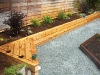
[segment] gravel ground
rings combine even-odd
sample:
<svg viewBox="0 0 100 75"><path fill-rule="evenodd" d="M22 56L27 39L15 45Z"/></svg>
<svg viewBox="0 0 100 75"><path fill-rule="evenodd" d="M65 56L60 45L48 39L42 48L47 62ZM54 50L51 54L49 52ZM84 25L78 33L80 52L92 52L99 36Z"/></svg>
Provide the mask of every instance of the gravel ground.
<svg viewBox="0 0 100 75"><path fill-rule="evenodd" d="M80 44L84 42L86 40L92 36L97 33L100 33L100 18L98 19L97 19L83 26L72 31L61 36L46 43L37 47L37 52L39 60L40 65L41 67L40 74L43 75L100 75L100 71L99 70L93 62L79 49Z"/></svg>

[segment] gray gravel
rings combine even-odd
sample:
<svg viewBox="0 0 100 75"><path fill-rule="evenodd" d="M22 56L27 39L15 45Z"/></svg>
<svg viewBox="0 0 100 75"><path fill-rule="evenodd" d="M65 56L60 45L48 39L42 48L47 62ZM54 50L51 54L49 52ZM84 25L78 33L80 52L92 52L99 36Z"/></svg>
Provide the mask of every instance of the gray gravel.
<svg viewBox="0 0 100 75"><path fill-rule="evenodd" d="M84 42L86 40L92 36L97 33L100 33L100 18L98 19L97 19L83 26L72 31L61 36L46 43L37 47L37 52L39 60L40 65L41 67L40 74L43 75L100 75L100 71L99 70L93 62L79 49L80 44Z"/></svg>

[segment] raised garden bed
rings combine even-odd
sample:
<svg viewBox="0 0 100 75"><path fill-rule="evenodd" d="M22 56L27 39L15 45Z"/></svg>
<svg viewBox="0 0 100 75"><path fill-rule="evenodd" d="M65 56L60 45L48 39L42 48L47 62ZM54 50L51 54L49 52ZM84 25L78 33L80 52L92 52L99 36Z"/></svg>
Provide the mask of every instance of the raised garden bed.
<svg viewBox="0 0 100 75"><path fill-rule="evenodd" d="M21 39L8 43L1 46L0 45L0 50L1 54L0 55L2 58L0 62L5 62L4 65L1 65L0 63L0 66L2 70L1 71L0 69L1 73L0 75L3 75L3 73L2 73L4 69L4 68L1 67L7 67L7 63L9 65L10 64L14 64L14 61L18 63L24 62L24 63L28 64L29 67L32 72L32 75L37 75L38 73L38 66L39 64L37 56L35 60L35 56L34 58L33 54L36 55L36 48L34 44L34 38L33 40L32 36L27 36L29 37L25 37ZM10 59L7 58L8 56L9 58ZM5 59L6 57L7 59L8 60ZM10 62L11 63L8 62L9 60Z"/></svg>
<svg viewBox="0 0 100 75"><path fill-rule="evenodd" d="M96 64L99 69L100 69L100 37L98 38L98 34L95 34L95 35L91 37L91 38L87 40L83 43L80 45L80 49L88 56L89 56L90 59ZM100 36L100 33L99 35Z"/></svg>
<svg viewBox="0 0 100 75"><path fill-rule="evenodd" d="M86 16L86 18L79 18L78 16L74 14L71 18L71 19L64 20L62 21L55 19L53 24L47 25L42 25L39 27L34 27L31 25L23 27L22 29L26 30L22 32L21 33L21 34L15 37L11 37L4 33L7 33L5 32L1 33L0 35L3 39L4 40L0 41L0 45L2 45L10 42L13 41L17 40L21 38L26 37L30 35L32 35L33 36L35 45L37 46L41 44L47 42L45 41L49 41L49 40L54 38L67 32L72 30L85 24L97 18L99 18L99 14L100 16L99 12L97 13ZM33 33L29 33L28 30L31 30L32 32Z"/></svg>
<svg viewBox="0 0 100 75"><path fill-rule="evenodd" d="M0 39L1 40L0 43L0 49L1 47L0 52L2 52L3 54L7 54L6 55L11 57L17 60L17 61L24 62L25 62L29 64L31 69L34 73L34 75L37 75L38 73L38 67L37 69L38 63L39 65L38 59L35 61L31 61L31 56L29 55L33 53L27 50L30 50L31 47L32 50L32 47L33 45L34 46L35 52L36 53L35 45L36 46L37 46L46 42L63 34L70 31L83 25L97 18L99 18L100 14L99 12L97 13L96 13L86 16L86 18L80 18L76 16L78 15L73 15L71 18L71 19L58 22L60 21L56 20L55 20L53 24L45 26L46 25L42 25L39 27L33 27L32 25L30 26L26 26L21 29L25 29L25 31L20 33L21 34L15 37L11 37L5 34L7 32L2 32L0 35L1 38ZM23 59L17 57L24 52L20 52L22 53L18 52L18 51L22 51L20 50L20 46L18 46L18 42L19 44L24 42L21 41L24 40L28 38L29 40L30 38L34 40L30 42L34 42L33 43L32 46L29 47L30 46L26 45L25 48L28 48L24 50L24 51L26 55L25 54L25 58ZM12 49L11 53L6 53L6 50L9 50L9 48ZM32 31L32 33L28 33L28 29ZM26 54L28 52L30 54ZM30 43L29 42L27 43L26 44ZM17 52L15 51L17 50ZM17 54L18 53L20 54Z"/></svg>

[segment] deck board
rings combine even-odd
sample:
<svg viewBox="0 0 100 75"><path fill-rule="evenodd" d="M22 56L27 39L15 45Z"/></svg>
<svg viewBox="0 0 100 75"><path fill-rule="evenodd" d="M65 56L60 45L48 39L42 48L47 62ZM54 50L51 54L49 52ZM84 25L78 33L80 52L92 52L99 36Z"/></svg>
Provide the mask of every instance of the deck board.
<svg viewBox="0 0 100 75"><path fill-rule="evenodd" d="M26 53L26 59L32 61L32 56L31 49L31 45L29 39L30 38L26 38L25 42L26 44L25 43L26 48L25 46L26 51L25 49Z"/></svg>
<svg viewBox="0 0 100 75"><path fill-rule="evenodd" d="M25 39L21 39L19 43L20 44L19 49L20 50L19 54L20 56L23 55L24 57L25 58L26 58L25 53Z"/></svg>
<svg viewBox="0 0 100 75"><path fill-rule="evenodd" d="M14 54L18 56L19 54L19 49L20 51L19 46L19 40L18 40L13 43L15 43L14 46Z"/></svg>
<svg viewBox="0 0 100 75"><path fill-rule="evenodd" d="M37 60L32 60L32 54L36 54L36 47L34 43L34 39L33 36L28 36L30 37L26 37L12 42L5 44L1 46L0 47L0 52L2 52L2 53L7 55L15 59L16 60L27 63L28 64L32 67L34 67L30 70L33 71L34 73L38 71L39 70L35 68L39 65L38 58L35 59ZM10 53L5 52L8 50L12 50L11 51ZM19 56L23 56L21 55L25 56L23 58L19 58Z"/></svg>

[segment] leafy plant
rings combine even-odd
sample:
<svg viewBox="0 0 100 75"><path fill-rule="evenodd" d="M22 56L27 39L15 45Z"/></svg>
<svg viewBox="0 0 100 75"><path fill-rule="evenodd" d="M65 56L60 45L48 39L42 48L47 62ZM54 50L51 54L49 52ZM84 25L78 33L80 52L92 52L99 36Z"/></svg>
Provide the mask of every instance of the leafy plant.
<svg viewBox="0 0 100 75"><path fill-rule="evenodd" d="M78 13L80 14L76 14L80 17L81 17L85 18L86 16L86 14L82 13Z"/></svg>
<svg viewBox="0 0 100 75"><path fill-rule="evenodd" d="M0 41L3 41L4 40L1 36L0 39Z"/></svg>
<svg viewBox="0 0 100 75"><path fill-rule="evenodd" d="M32 31L32 30L28 29L28 34L34 33Z"/></svg>
<svg viewBox="0 0 100 75"><path fill-rule="evenodd" d="M7 69L7 67L4 71L4 74L7 75L14 75L16 73L17 69L17 67L11 66Z"/></svg>
<svg viewBox="0 0 100 75"><path fill-rule="evenodd" d="M81 7L79 6L81 6L81 2L78 0L74 0L73 2L73 6L76 12L81 11Z"/></svg>
<svg viewBox="0 0 100 75"><path fill-rule="evenodd" d="M66 19L70 19L70 17L71 17L73 13L71 12L67 12L65 16Z"/></svg>
<svg viewBox="0 0 100 75"><path fill-rule="evenodd" d="M70 17L71 17L73 13L71 12L67 12L66 15Z"/></svg>
<svg viewBox="0 0 100 75"><path fill-rule="evenodd" d="M15 75L22 75L22 73L18 73Z"/></svg>
<svg viewBox="0 0 100 75"><path fill-rule="evenodd" d="M53 23L53 19L49 16L44 16L43 19L43 24L49 24Z"/></svg>
<svg viewBox="0 0 100 75"><path fill-rule="evenodd" d="M62 11L61 10L58 14L57 19L62 20L66 19L66 16L64 12Z"/></svg>
<svg viewBox="0 0 100 75"><path fill-rule="evenodd" d="M96 38L100 38L100 35L98 33L94 36L96 36Z"/></svg>
<svg viewBox="0 0 100 75"><path fill-rule="evenodd" d="M90 7L87 2L83 1L82 1L81 5L82 13L88 13L90 11Z"/></svg>
<svg viewBox="0 0 100 75"><path fill-rule="evenodd" d="M65 18L67 19L71 19L69 18L71 17L66 15Z"/></svg>
<svg viewBox="0 0 100 75"><path fill-rule="evenodd" d="M15 12L17 11L10 13L8 17L10 17L8 19L3 22L5 24L10 26L11 27L10 30L11 30L10 33L11 36L15 36L20 33L20 30L23 24L23 20L22 20L25 16L23 13L19 12Z"/></svg>
<svg viewBox="0 0 100 75"><path fill-rule="evenodd" d="M85 0L85 3L86 1L89 6L91 10L92 8L95 12L96 9L97 11L100 5L100 0Z"/></svg>
<svg viewBox="0 0 100 75"><path fill-rule="evenodd" d="M40 26L40 22L36 19L31 19L31 21L30 21L34 27L36 27Z"/></svg>
<svg viewBox="0 0 100 75"><path fill-rule="evenodd" d="M10 67L5 69L4 72L5 75L12 75L16 74L18 70L25 66L25 64L23 63L20 64L11 66Z"/></svg>

